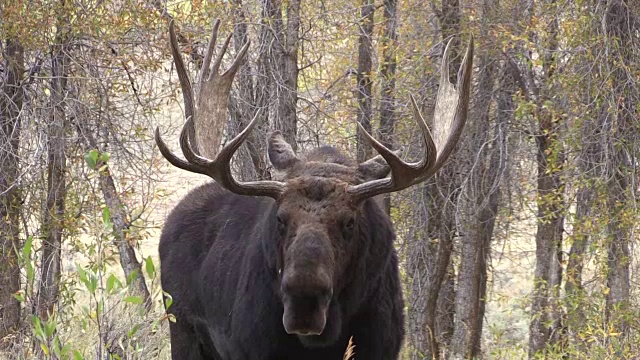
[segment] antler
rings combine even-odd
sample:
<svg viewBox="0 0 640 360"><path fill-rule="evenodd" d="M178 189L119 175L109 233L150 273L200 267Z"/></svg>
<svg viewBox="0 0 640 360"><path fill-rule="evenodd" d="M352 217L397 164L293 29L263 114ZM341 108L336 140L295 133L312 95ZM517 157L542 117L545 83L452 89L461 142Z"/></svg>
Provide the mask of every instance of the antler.
<svg viewBox="0 0 640 360"><path fill-rule="evenodd" d="M375 139L358 123L359 127L369 142L387 162L391 169L391 177L371 181L357 185L350 186L349 190L356 202L376 195L398 191L426 180L435 174L445 163L458 141L466 121L469 105L474 45L473 37L471 37L464 59L458 73L457 90L449 81L449 52L451 41L447 44L442 60L440 84L436 102L434 117L434 138L430 132L412 94L411 101L415 119L421 129L425 144L425 157L417 163L408 163L402 160L398 156Z"/></svg>
<svg viewBox="0 0 640 360"><path fill-rule="evenodd" d="M247 51L249 43L245 44L229 68L222 74L218 74L224 53L229 43L230 37L226 39L221 51L213 65L213 70L209 75L209 68L215 43L219 21L215 21L212 37L207 50L200 77L200 81L198 101L199 107L195 107L192 87L181 55L178 46L172 19L169 24L170 42L173 57L183 94L186 121L180 134L180 146L186 161L179 158L169 150L160 135L158 127L155 132L155 140L162 155L173 165L187 171L203 174L212 178L222 186L232 192L242 195L267 196L277 199L284 190L284 183L274 181L238 182L232 176L230 165L231 158L244 141L257 122L259 111L244 130L233 139L211 160L201 156L199 150L194 150L192 142L195 138L191 132L195 129L194 120L197 110L200 114L213 117L216 122L221 123L226 120L228 98L234 77Z"/></svg>

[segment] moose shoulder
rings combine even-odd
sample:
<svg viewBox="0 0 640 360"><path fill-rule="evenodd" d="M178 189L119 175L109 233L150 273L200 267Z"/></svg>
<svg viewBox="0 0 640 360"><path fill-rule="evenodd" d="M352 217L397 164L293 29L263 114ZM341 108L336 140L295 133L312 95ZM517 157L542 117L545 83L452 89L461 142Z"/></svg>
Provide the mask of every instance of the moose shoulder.
<svg viewBox="0 0 640 360"><path fill-rule="evenodd" d="M212 160L202 157L191 145L195 107L191 86L178 50L172 23L169 37L184 96L187 120L179 139L185 161L169 151L156 129L156 141L163 156L172 164L182 169L210 176L216 181L191 191L175 208L167 218L160 241L161 277L163 289L174 298L168 311L177 317L170 327L173 359L342 359L349 340L353 336L358 359L397 359L403 337L403 303L397 256L393 244L395 237L390 219L374 199L377 195L401 190L425 180L437 172L453 150L466 120L471 80L473 45L471 41L461 67L456 90L448 81L447 54L445 49L440 86L434 119L433 138L412 97L415 118L423 133L426 146L423 159L416 163L406 163L360 128L380 155L360 165L331 147L323 146L303 156L296 155L278 131L269 136L268 155L273 167L282 174L278 181L237 182L231 174L230 159L256 123L257 117ZM221 56L215 61L213 77L230 84L246 50L246 46L228 70L221 75L216 74ZM215 113L226 117L226 104L222 101Z"/></svg>

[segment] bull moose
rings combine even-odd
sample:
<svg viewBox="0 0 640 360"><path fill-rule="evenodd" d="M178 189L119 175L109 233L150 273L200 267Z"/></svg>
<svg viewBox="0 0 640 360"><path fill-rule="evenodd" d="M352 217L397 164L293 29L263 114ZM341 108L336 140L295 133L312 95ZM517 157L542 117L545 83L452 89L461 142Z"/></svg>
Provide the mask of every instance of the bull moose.
<svg viewBox="0 0 640 360"><path fill-rule="evenodd" d="M170 325L172 359L254 359L341 359L349 341L353 337L357 359L397 359L404 336L403 298L392 224L377 196L401 190L427 180L443 166L459 139L467 117L472 72L473 42L471 38L454 87L448 80L448 45L444 52L433 124L433 137L412 96L411 105L425 143L424 157L418 162L408 163L359 127L379 156L359 164L333 147L322 146L302 156L297 155L278 131L268 137L268 156L273 168L283 175L277 180L242 182L235 179L230 168L231 159L258 121L257 116L211 160L200 155L190 131L194 130L194 97L171 23L170 43L184 98L186 120L180 136L180 146L185 159L179 158L170 151L156 128L155 139L161 153L175 167L209 176L215 181L192 190L170 213L163 228L159 247L162 287L174 299L167 311L177 318ZM226 72L218 75L222 54L214 61L212 77L218 77L223 86L213 87L220 106L211 116L225 116L230 85L247 51L247 42ZM220 52L225 54L228 39Z"/></svg>

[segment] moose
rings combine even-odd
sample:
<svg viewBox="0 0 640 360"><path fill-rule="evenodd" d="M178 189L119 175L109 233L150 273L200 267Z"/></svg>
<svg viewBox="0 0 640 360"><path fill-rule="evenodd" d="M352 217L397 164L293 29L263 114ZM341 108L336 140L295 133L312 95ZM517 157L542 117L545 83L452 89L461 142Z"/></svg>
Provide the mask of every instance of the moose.
<svg viewBox="0 0 640 360"><path fill-rule="evenodd" d="M277 180L241 182L233 178L230 160L259 120L257 116L211 160L200 155L193 137L195 107L192 87L179 51L172 21L169 26L170 44L184 99L185 124L180 135L180 145L184 160L171 152L156 128L155 139L162 156L177 168L211 177L215 181L196 188L186 195L169 214L162 231L159 247L162 288L173 299L167 310L177 321L169 323L172 359L251 360L301 359L312 360L342 359L351 338L354 342L357 359L398 359L404 335L403 297L392 224L380 200L380 195L402 190L429 179L445 164L461 135L468 113L473 57L473 37L469 42L458 76L456 88L449 80L448 59L449 45L445 48L432 128L433 137L412 95L410 103L425 144L423 158L417 162L406 162L359 126L359 130L380 155L359 164L332 146L322 146L300 157L277 130L268 136L267 154L271 164L280 175ZM218 74L228 38L213 66L213 74L224 86L212 87L219 102L217 110L206 116L225 116L230 85L247 52L248 42L240 51L226 72Z"/></svg>

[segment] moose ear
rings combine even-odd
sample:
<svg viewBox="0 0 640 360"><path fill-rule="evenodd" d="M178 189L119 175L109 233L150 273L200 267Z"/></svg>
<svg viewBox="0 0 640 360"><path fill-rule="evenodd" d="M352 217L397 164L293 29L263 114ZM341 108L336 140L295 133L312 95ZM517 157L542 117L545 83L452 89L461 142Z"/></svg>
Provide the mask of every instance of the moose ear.
<svg viewBox="0 0 640 360"><path fill-rule="evenodd" d="M290 168L300 161L290 144L285 141L280 131L275 131L269 136L268 143L268 154L271 164L278 170L285 170Z"/></svg>
<svg viewBox="0 0 640 360"><path fill-rule="evenodd" d="M390 167L381 155L375 157L364 162L359 164L357 171L358 173L358 177L364 182L378 179L382 179L388 175L390 171Z"/></svg>
<svg viewBox="0 0 640 360"><path fill-rule="evenodd" d="M357 170L359 179L365 182L373 180L381 179L387 176L391 170L385 159L380 155L378 155L360 164L359 165ZM395 150L396 155L400 155L401 151L399 150Z"/></svg>

